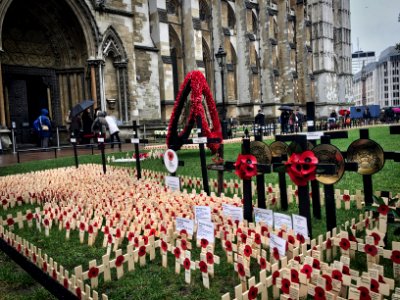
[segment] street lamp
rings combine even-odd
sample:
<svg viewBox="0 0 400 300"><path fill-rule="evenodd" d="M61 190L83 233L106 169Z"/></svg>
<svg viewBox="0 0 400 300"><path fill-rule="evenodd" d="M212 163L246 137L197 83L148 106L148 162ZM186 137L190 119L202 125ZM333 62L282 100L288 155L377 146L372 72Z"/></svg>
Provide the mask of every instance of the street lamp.
<svg viewBox="0 0 400 300"><path fill-rule="evenodd" d="M226 113L225 102L224 75L224 71L226 63L226 57L227 53L224 50L220 44L218 51L215 55L216 58L220 68L221 79L222 105L221 118L222 116L222 131L223 139L227 139L227 128Z"/></svg>

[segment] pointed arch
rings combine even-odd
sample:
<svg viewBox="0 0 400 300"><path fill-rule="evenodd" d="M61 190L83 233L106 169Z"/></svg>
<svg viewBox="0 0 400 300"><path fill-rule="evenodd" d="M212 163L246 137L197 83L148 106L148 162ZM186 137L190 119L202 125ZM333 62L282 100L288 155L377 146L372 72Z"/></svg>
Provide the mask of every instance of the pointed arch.
<svg viewBox="0 0 400 300"><path fill-rule="evenodd" d="M179 88L180 83L183 79L183 61L182 44L178 34L173 26L169 24L169 39L171 59L172 61L173 78L174 98L176 98Z"/></svg>
<svg viewBox="0 0 400 300"><path fill-rule="evenodd" d="M127 60L127 55L121 39L116 31L113 26L109 26L107 30L105 31L104 36L101 47L100 48L102 52L101 54L107 57L113 57L116 63L117 62L126 62Z"/></svg>

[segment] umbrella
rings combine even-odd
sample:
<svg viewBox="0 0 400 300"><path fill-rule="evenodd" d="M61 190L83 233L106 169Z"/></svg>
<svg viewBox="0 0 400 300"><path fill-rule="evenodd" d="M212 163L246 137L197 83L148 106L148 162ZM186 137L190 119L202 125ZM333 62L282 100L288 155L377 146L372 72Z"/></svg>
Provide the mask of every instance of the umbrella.
<svg viewBox="0 0 400 300"><path fill-rule="evenodd" d="M93 107L94 101L92 100L85 100L77 104L72 108L70 113L71 117L74 117L82 112L88 108L90 108L92 105Z"/></svg>
<svg viewBox="0 0 400 300"><path fill-rule="evenodd" d="M350 111L346 109L340 109L339 111L339 115L344 116L345 116L345 115L350 113Z"/></svg>
<svg viewBox="0 0 400 300"><path fill-rule="evenodd" d="M396 113L400 113L400 107L395 107L397 108L392 108L393 112Z"/></svg>
<svg viewBox="0 0 400 300"><path fill-rule="evenodd" d="M281 110L286 111L284 110L288 111L292 111L294 109L292 107L285 105L280 106L278 109Z"/></svg>

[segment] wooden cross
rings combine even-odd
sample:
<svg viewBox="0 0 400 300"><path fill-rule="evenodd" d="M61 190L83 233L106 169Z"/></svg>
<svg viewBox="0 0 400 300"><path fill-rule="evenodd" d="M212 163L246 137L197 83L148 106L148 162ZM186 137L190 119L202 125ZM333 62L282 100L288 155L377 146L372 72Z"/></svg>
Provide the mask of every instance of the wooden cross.
<svg viewBox="0 0 400 300"><path fill-rule="evenodd" d="M246 290L247 290L247 286L246 277L249 277L250 275L250 270L245 263L242 256L241 255L237 255L236 261L234 264L234 268L236 272L237 272L240 279L241 280L242 292Z"/></svg>
<svg viewBox="0 0 400 300"><path fill-rule="evenodd" d="M136 158L136 165L137 175L137 179L140 179L141 177L141 168L139 154L139 144L142 143L147 144L149 140L145 139L139 139L138 136L138 130L137 121L135 120L134 119L133 124L134 137L135 138L131 139L131 143L135 144L134 145Z"/></svg>
<svg viewBox="0 0 400 300"><path fill-rule="evenodd" d="M185 270L185 282L189 284L191 283L191 270L195 270L196 268L196 264L195 262L191 260L191 252L187 250L186 249L184 259L182 260L182 264Z"/></svg>
<svg viewBox="0 0 400 300"><path fill-rule="evenodd" d="M214 254L213 251L212 247L207 247L208 249L206 250L209 250L205 253L202 252L200 255L200 260L204 261L207 263L208 273L211 277L214 277L214 264L219 264L220 262L220 257Z"/></svg>
<svg viewBox="0 0 400 300"><path fill-rule="evenodd" d="M109 264L110 268L111 268L115 267L117 271L117 278L119 279L123 276L124 272L124 270L123 266L125 261L125 257L122 254L122 249L118 249L115 253L115 258L109 262Z"/></svg>

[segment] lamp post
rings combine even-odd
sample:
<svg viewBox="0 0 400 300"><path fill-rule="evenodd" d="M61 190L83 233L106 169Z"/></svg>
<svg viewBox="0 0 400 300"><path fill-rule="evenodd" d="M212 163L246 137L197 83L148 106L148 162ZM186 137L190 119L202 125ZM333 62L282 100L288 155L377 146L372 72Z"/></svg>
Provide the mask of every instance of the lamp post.
<svg viewBox="0 0 400 300"><path fill-rule="evenodd" d="M220 68L221 80L221 87L222 107L221 113L222 125L222 131L223 139L227 139L227 127L226 114L225 99L224 78L224 71L226 63L226 56L227 54L222 47L223 46L220 46L217 53L215 55L216 58Z"/></svg>
<svg viewBox="0 0 400 300"><path fill-rule="evenodd" d="M221 45L220 46L217 53L215 53L215 56L219 65L220 69L221 79L221 86L222 108L221 112L222 126L222 135L224 140L227 139L227 129L226 112L225 103L224 80L224 70L226 63L226 57L227 53L224 50ZM223 182L223 171L218 171L218 192L217 190L218 195L221 195L223 188L224 183ZM222 142L219 149L219 156L222 160L224 156L224 148Z"/></svg>

